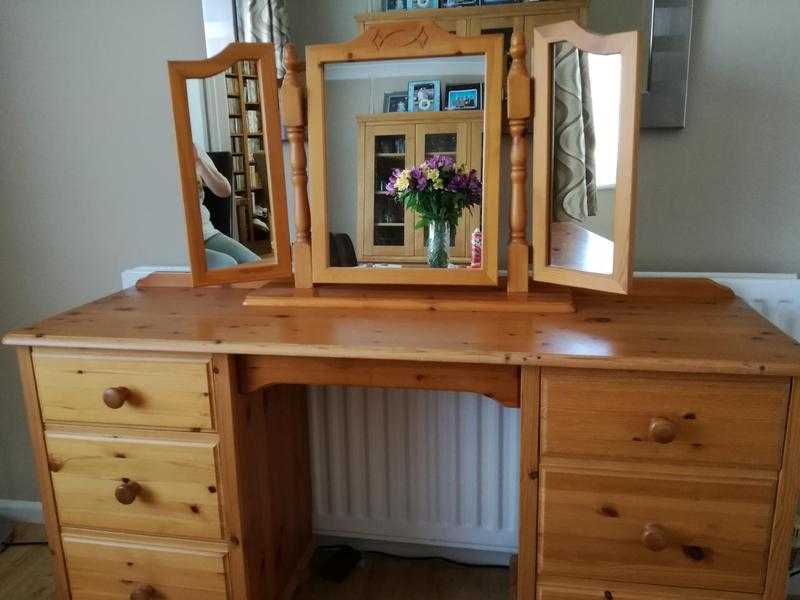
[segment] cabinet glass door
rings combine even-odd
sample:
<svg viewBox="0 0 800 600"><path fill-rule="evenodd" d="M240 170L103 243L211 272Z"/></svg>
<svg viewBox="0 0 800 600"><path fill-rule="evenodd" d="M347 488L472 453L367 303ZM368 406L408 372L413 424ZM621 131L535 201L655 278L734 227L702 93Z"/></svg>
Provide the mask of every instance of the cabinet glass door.
<svg viewBox="0 0 800 600"><path fill-rule="evenodd" d="M402 203L395 200L385 189L394 170L412 166L414 157L413 150L413 138L408 130L412 128L385 126L367 127L365 144L367 153L364 197L367 204L362 212L365 226L360 229L364 238L359 249L360 259L381 261L391 257L410 256L413 252L413 222Z"/></svg>
<svg viewBox="0 0 800 600"><path fill-rule="evenodd" d="M417 142L417 164L436 155L450 156L457 164L469 165L468 138L469 127L466 122L448 124L428 125L421 124L416 126ZM472 222L469 211L465 211L457 227L451 228L450 237L450 257L453 262L464 262L469 258L468 243L471 230L467 231ZM416 229L414 254L418 256L425 256L428 234L427 228Z"/></svg>

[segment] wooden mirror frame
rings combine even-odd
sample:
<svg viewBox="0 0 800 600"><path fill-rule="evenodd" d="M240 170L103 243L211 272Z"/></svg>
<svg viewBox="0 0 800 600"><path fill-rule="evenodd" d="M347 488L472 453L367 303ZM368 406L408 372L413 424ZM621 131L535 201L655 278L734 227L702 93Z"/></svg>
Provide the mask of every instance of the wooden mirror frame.
<svg viewBox="0 0 800 600"><path fill-rule="evenodd" d="M641 34L636 31L603 36L591 33L572 20L535 28L533 38L533 61L535 90L533 200L533 279L539 281L624 294L628 292L631 279L637 185L638 145L641 95L639 90L640 48ZM580 50L598 54L620 54L622 66L621 79L620 136L614 209L613 235L614 251L612 274L607 275L551 266L549 262L551 211L552 149L552 44L567 41Z"/></svg>
<svg viewBox="0 0 800 600"><path fill-rule="evenodd" d="M198 286L289 278L292 270L279 110L277 76L274 45L270 43L232 43L216 55L207 59L191 61L168 61L168 67L187 235L193 285ZM208 269L199 211L191 126L186 87L186 80L210 77L219 74L237 62L246 60L256 62L260 85L262 132L267 160L269 195L272 220L272 241L274 260L244 264L221 269Z"/></svg>
<svg viewBox="0 0 800 600"><path fill-rule="evenodd" d="M488 35L465 37L454 36L430 21L387 22L368 27L365 32L347 43L315 45L306 47L306 60L312 202L311 215L313 278L314 283L444 285L473 285L496 286L498 282L498 254L499 234L501 114L504 61L502 35ZM329 266L325 98L324 64L383 60L444 57L462 55L485 55L485 72L483 170L484 199L481 205L483 242L482 269L440 269L412 267L397 269L362 269Z"/></svg>

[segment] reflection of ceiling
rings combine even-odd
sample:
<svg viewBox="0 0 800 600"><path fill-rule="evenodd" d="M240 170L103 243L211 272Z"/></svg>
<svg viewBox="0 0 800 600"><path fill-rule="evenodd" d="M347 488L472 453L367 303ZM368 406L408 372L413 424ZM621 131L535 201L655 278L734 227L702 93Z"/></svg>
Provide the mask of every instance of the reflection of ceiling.
<svg viewBox="0 0 800 600"><path fill-rule="evenodd" d="M367 79L391 77L407 77L419 79L453 75L462 75L477 76L483 79L485 68L485 59L483 55L470 56L372 61L326 64L324 70L326 80L346 80Z"/></svg>

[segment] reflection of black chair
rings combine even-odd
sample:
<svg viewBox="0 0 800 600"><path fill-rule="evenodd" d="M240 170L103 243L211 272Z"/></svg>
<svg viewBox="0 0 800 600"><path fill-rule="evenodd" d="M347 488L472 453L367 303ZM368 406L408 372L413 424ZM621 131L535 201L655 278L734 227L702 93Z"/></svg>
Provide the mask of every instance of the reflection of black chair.
<svg viewBox="0 0 800 600"><path fill-rule="evenodd" d="M353 244L349 235L345 233L329 233L330 251L330 266L335 267L354 267L358 265L356 253Z"/></svg>
<svg viewBox="0 0 800 600"><path fill-rule="evenodd" d="M209 188L204 187L204 204L208 208L212 223L217 230L226 235L231 236L232 214L233 208L231 196L221 198L213 194ZM233 169L231 152L226 151L210 152L208 154L218 171L233 185L232 173Z"/></svg>

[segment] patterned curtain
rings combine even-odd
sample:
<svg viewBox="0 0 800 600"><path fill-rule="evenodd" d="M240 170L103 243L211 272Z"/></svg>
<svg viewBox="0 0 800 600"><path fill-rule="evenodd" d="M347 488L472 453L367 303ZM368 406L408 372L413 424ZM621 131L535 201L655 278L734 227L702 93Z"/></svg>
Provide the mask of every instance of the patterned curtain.
<svg viewBox="0 0 800 600"><path fill-rule="evenodd" d="M587 53L578 50L566 41L554 44L553 66L554 98L554 132L553 216L556 221L585 221L587 217L597 215L597 196L594 159L595 139Z"/></svg>
<svg viewBox="0 0 800 600"><path fill-rule="evenodd" d="M289 40L289 27L285 0L236 0L237 22L240 41L249 42L272 42L275 46L277 71L280 78L285 74L284 62L284 49Z"/></svg>

